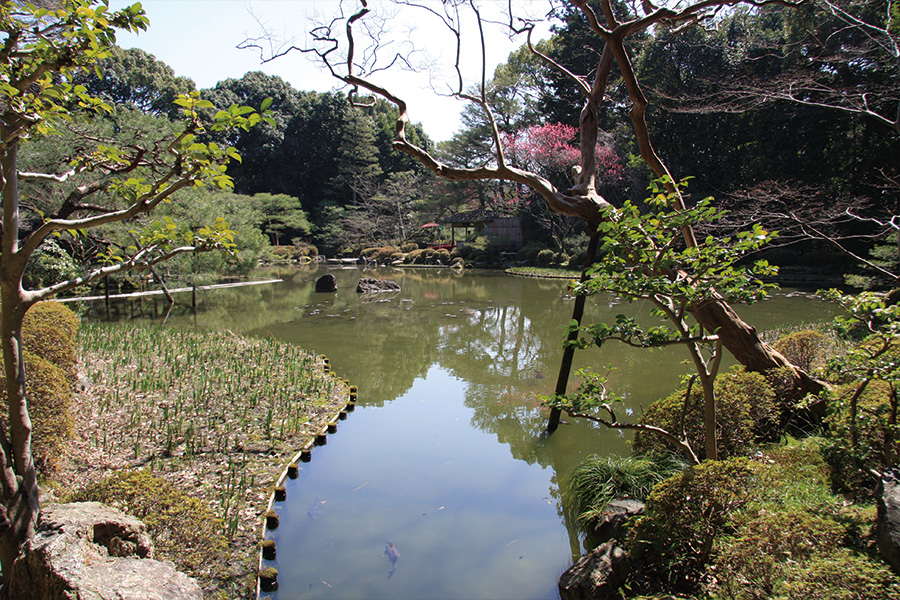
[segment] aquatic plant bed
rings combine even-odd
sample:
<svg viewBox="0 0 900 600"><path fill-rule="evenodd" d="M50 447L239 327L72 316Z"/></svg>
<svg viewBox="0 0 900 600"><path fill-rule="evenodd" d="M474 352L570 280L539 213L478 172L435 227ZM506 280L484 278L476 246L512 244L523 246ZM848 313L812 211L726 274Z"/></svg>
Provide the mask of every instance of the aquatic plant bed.
<svg viewBox="0 0 900 600"><path fill-rule="evenodd" d="M578 279L581 275L580 271L559 268L539 267L511 267L505 270L505 272L512 275L528 277L543 278L568 279Z"/></svg>
<svg viewBox="0 0 900 600"><path fill-rule="evenodd" d="M348 402L348 384L330 373L325 359L288 344L238 336L228 332L200 332L84 322L81 331L80 384L73 408L74 436L50 487L70 497L114 472L142 469L205 502L221 522L229 547L222 551L222 562L243 590L253 583L261 519L276 480L289 458L315 438ZM204 574L220 570L206 564L198 575L209 593L211 581L202 581ZM177 563L178 556L164 556Z"/></svg>

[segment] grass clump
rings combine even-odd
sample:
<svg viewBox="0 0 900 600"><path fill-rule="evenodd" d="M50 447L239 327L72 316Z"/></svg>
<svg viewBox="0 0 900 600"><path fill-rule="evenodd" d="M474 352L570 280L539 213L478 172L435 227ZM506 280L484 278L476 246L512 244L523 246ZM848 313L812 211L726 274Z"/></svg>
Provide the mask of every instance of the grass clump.
<svg viewBox="0 0 900 600"><path fill-rule="evenodd" d="M571 518L583 531L590 532L604 514L604 510L609 502L616 499L645 499L656 485L687 466L685 462L671 455L662 455L654 457L632 457L618 458L593 455L581 462L574 470L565 482L566 508Z"/></svg>

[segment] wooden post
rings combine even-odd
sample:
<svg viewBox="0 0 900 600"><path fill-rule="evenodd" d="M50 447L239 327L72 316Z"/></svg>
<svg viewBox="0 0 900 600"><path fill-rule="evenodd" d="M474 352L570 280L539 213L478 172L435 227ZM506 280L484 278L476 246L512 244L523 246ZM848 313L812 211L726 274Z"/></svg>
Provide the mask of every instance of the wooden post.
<svg viewBox="0 0 900 600"><path fill-rule="evenodd" d="M575 348L571 344L567 343L563 351L563 355L556 385L555 394L560 395L565 395L573 360ZM584 282L588 280L587 270L593 265L600 237L599 232L594 232L590 239L580 281ZM586 294L578 294L575 299L572 318L580 325L582 320L586 301ZM562 410L553 407L550 412L546 433L551 434L558 428ZM573 330L567 337L566 342L574 342L578 336L578 330Z"/></svg>

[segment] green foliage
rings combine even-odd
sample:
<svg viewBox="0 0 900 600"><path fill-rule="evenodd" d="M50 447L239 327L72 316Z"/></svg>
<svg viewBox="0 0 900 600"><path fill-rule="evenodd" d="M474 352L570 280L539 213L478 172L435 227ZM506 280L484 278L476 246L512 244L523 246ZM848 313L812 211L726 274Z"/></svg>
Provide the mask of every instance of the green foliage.
<svg viewBox="0 0 900 600"><path fill-rule="evenodd" d="M31 307L24 318L22 334L24 349L52 363L63 371L69 380L74 380L76 359L75 349L78 320L74 313L62 304L55 302L41 302Z"/></svg>
<svg viewBox="0 0 900 600"><path fill-rule="evenodd" d="M684 462L671 455L659 455L651 457L632 457L618 458L593 455L579 463L564 483L566 511L583 531L590 531L602 515L607 503L616 499L645 499L650 493L654 486L687 466Z"/></svg>
<svg viewBox="0 0 900 600"><path fill-rule="evenodd" d="M606 217L598 228L603 237L599 253L602 258L591 270L593 278L583 286L584 291L594 293L603 291L623 294L631 299L648 298L661 294L695 305L714 297L718 291L732 302L752 302L765 298L772 285L765 284L757 278L774 274L777 270L765 261L759 260L749 266L737 266L738 261L748 254L757 250L774 236L756 223L751 230L739 233L733 238L718 239L711 237L698 241L697 247L685 247L678 244L686 228L705 223L713 223L725 215L713 206L711 197L704 199L688 210L676 210L675 192L665 191L666 179L651 183L650 190L653 195L646 201L652 212L645 213L636 205L628 202L620 209L608 209Z"/></svg>
<svg viewBox="0 0 900 600"><path fill-rule="evenodd" d="M73 278L78 275L78 268L70 254L60 246L56 239L50 238L45 241L39 249L31 256L23 278L23 286L27 289L39 289L57 282Z"/></svg>
<svg viewBox="0 0 900 600"><path fill-rule="evenodd" d="M759 492L759 465L745 458L735 458L721 461L706 461L700 465L688 468L656 486L647 500L644 516L637 521L629 545L629 552L640 568L640 585L648 589L687 592L695 590L701 575L711 557L716 537L725 531L732 517L755 499Z"/></svg>
<svg viewBox="0 0 900 600"><path fill-rule="evenodd" d="M551 250L546 248L539 251L535 257L534 261L537 266L544 267L548 266L555 262L555 253Z"/></svg>
<svg viewBox="0 0 900 600"><path fill-rule="evenodd" d="M404 253L408 253L413 251L419 249L418 243L414 242L406 242L401 245L400 250Z"/></svg>
<svg viewBox="0 0 900 600"><path fill-rule="evenodd" d="M159 557L173 561L180 568L195 576L215 577L221 574L205 572L209 565L220 564L220 556L229 545L223 534L223 524L205 503L166 481L143 470L132 470L119 472L76 493L72 501L97 501L114 507L140 519L145 523L153 540Z"/></svg>
<svg viewBox="0 0 900 600"><path fill-rule="evenodd" d="M736 367L715 382L717 406L716 419L717 444L721 458L746 455L760 435L771 434L778 421L774 391L762 374L746 371L740 367ZM671 432L679 432L684 428L688 441L696 453L704 449L703 402L702 392L695 384L686 403L686 388L651 404L640 418L639 423L657 426ZM635 434L634 449L639 453L673 451L663 439L651 432L639 431Z"/></svg>
<svg viewBox="0 0 900 600"><path fill-rule="evenodd" d="M47 327L59 329L71 343L75 343L80 323L77 315L64 304L58 302L47 301L37 303L30 308L24 317L23 326L26 329L33 327Z"/></svg>
<svg viewBox="0 0 900 600"><path fill-rule="evenodd" d="M839 549L831 553L815 557L794 569L782 584L776 600L808 600L813 598L817 600L896 600L900 595L900 579L884 564L855 553L847 549Z"/></svg>
<svg viewBox="0 0 900 600"><path fill-rule="evenodd" d="M773 344L773 348L782 354L792 364L802 369L808 373L813 373L825 366L833 348L833 340L819 330L809 329L793 332L779 339Z"/></svg>
<svg viewBox="0 0 900 600"><path fill-rule="evenodd" d="M804 571L799 565L808 561L811 557L830 553L839 546L845 535L845 527L830 517L814 515L801 510L778 508L773 511L763 509L754 514L750 512L735 518L734 533L717 541L717 554L714 565L710 567L711 580L716 582L712 589L728 600L759 600L775 597L782 584L783 580ZM815 599L821 596L811 595Z"/></svg>
<svg viewBox="0 0 900 600"><path fill-rule="evenodd" d="M850 405L859 388L857 384L846 384L835 388L828 403L827 436L823 449L824 456L832 469L832 484L835 490L842 493L853 493L860 497L874 493L879 479L873 475L894 464L900 453L900 428L897 423L896 413L900 400L898 388L883 381L872 381Z"/></svg>
<svg viewBox="0 0 900 600"><path fill-rule="evenodd" d="M836 290L818 292L821 296L838 303L848 311L835 319L834 326L838 333L856 341L829 361L828 370L843 386L835 390L829 406L829 443L827 456L836 469L834 482L837 489L873 490L876 479L872 475L895 463L900 450L900 425L897 420L900 404L900 305L888 303L883 296L867 291L852 297Z"/></svg>
<svg viewBox="0 0 900 600"><path fill-rule="evenodd" d="M72 392L66 373L49 361L27 351L24 354L26 372L28 373L27 388L30 415L33 429L32 440L32 453L38 472L46 475L52 471L59 457L61 449L72 434L73 423L71 414ZM0 423L4 429L9 430L5 376L0 376Z"/></svg>
<svg viewBox="0 0 900 600"><path fill-rule="evenodd" d="M368 248L362 250L360 256L369 260L377 262L379 264L384 264L384 263L392 260L394 255L398 252L395 247L387 246L382 247Z"/></svg>

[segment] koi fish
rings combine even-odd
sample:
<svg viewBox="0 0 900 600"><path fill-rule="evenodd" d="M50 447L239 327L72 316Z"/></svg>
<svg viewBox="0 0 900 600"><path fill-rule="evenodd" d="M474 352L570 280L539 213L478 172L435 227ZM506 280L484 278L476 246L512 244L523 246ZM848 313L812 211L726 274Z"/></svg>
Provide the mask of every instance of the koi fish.
<svg viewBox="0 0 900 600"><path fill-rule="evenodd" d="M391 563L392 567L389 571L387 577L389 580L394 573L396 569L396 565L398 561L400 554L395 545L391 542L387 542L385 551L384 552L384 556L387 556Z"/></svg>

